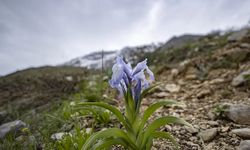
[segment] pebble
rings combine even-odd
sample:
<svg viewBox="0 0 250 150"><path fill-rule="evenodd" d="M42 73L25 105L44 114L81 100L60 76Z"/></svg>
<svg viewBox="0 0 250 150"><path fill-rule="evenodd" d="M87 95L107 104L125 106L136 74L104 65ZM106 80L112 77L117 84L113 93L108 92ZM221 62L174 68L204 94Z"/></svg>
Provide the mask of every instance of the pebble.
<svg viewBox="0 0 250 150"><path fill-rule="evenodd" d="M158 92L160 93L156 93L155 96L158 98L164 98L168 96L169 96L169 94L165 92Z"/></svg>
<svg viewBox="0 0 250 150"><path fill-rule="evenodd" d="M64 135L70 134L70 135L72 134L64 132L60 132L58 133L52 134L51 137L52 140L61 140L62 139Z"/></svg>
<svg viewBox="0 0 250 150"><path fill-rule="evenodd" d="M202 131L197 135L200 136L204 142L208 142L214 139L214 138L217 134L218 130L217 132L217 128L213 128L209 129Z"/></svg>
<svg viewBox="0 0 250 150"><path fill-rule="evenodd" d="M242 138L249 139L250 139L250 128L242 128L240 129L233 129L232 132Z"/></svg>
<svg viewBox="0 0 250 150"><path fill-rule="evenodd" d="M180 86L175 84L166 84L165 87L166 90L171 93L178 92L180 91Z"/></svg>
<svg viewBox="0 0 250 150"><path fill-rule="evenodd" d="M206 96L210 95L211 91L212 90L206 89L201 91L197 94L197 98L204 98Z"/></svg>
<svg viewBox="0 0 250 150"><path fill-rule="evenodd" d="M250 70L246 70L248 71L245 71L241 73L233 79L231 85L236 87L239 86L240 86L247 82L247 79L245 77L246 75L250 75Z"/></svg>

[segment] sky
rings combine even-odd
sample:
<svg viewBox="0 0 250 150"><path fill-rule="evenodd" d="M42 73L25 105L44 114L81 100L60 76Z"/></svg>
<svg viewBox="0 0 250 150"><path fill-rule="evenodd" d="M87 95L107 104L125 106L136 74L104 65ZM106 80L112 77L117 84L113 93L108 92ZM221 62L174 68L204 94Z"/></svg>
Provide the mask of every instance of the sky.
<svg viewBox="0 0 250 150"><path fill-rule="evenodd" d="M0 0L0 76L24 68L45 65L56 65L68 61L73 58L81 56L99 50L115 50L120 49L126 46L133 46L152 43L164 42L175 35L180 35L186 33L193 33L200 34L209 32L218 29L222 30L234 27L239 27L247 24L250 19L250 0Z"/></svg>

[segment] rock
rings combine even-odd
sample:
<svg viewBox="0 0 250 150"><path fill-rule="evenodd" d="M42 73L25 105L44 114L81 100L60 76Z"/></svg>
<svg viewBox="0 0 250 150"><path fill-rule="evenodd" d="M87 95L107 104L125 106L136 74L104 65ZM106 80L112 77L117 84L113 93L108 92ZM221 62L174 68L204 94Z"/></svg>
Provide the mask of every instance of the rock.
<svg viewBox="0 0 250 150"><path fill-rule="evenodd" d="M228 132L230 128L229 126L226 126L221 128L221 132Z"/></svg>
<svg viewBox="0 0 250 150"><path fill-rule="evenodd" d="M236 123L241 124L250 125L250 106L246 105L238 104L240 105L229 105L228 108L223 107L225 108L224 115L229 119L235 122Z"/></svg>
<svg viewBox="0 0 250 150"><path fill-rule="evenodd" d="M185 78L187 80L193 80L197 79L197 76L194 74L188 74L190 75L186 75Z"/></svg>
<svg viewBox="0 0 250 150"><path fill-rule="evenodd" d="M244 140L246 141L241 141L240 146L239 144L238 150L250 150L250 140Z"/></svg>
<svg viewBox="0 0 250 150"><path fill-rule="evenodd" d="M165 88L168 92L172 93L181 91L180 90L180 86L175 84L166 84Z"/></svg>
<svg viewBox="0 0 250 150"><path fill-rule="evenodd" d="M164 98L168 96L169 96L169 94L165 92L161 92L153 94L158 98Z"/></svg>
<svg viewBox="0 0 250 150"><path fill-rule="evenodd" d="M242 138L249 139L250 139L250 128L242 128L240 129L233 129L232 132Z"/></svg>
<svg viewBox="0 0 250 150"><path fill-rule="evenodd" d="M86 133L89 134L93 132L93 129L91 128L86 128Z"/></svg>
<svg viewBox="0 0 250 150"><path fill-rule="evenodd" d="M217 78L215 79L214 79L210 81L209 80L209 84L219 84L224 82L226 81L222 78Z"/></svg>
<svg viewBox="0 0 250 150"><path fill-rule="evenodd" d="M233 42L242 40L248 33L248 28L244 28L238 31L233 32L227 39L229 42Z"/></svg>
<svg viewBox="0 0 250 150"><path fill-rule="evenodd" d="M217 134L217 128L213 128L209 129L202 131L197 135L200 136L204 142L208 142L214 139L214 138Z"/></svg>
<svg viewBox="0 0 250 150"><path fill-rule="evenodd" d="M171 70L171 74L174 78L175 77L179 74L179 70L175 68Z"/></svg>
<svg viewBox="0 0 250 150"><path fill-rule="evenodd" d="M26 127L26 124L20 120L16 120L16 121L9 122L1 125L0 128L0 139L3 139L8 133L13 132L17 132L21 130L22 128Z"/></svg>
<svg viewBox="0 0 250 150"><path fill-rule="evenodd" d="M198 129L197 129L193 127L189 127L185 126L185 128L189 133L194 134L198 133Z"/></svg>
<svg viewBox="0 0 250 150"><path fill-rule="evenodd" d="M52 134L51 137L52 140L60 140L64 137L62 136L68 135L72 135L69 133L64 132L60 132L58 133Z"/></svg>
<svg viewBox="0 0 250 150"><path fill-rule="evenodd" d="M31 135L29 136L22 135L18 136L15 140L16 141L19 143L20 143L25 147L30 147L31 145L35 145L36 143L36 141L35 136Z"/></svg>
<svg viewBox="0 0 250 150"><path fill-rule="evenodd" d="M250 70L245 71L243 72L233 79L231 84L233 85L231 86L236 86L234 87L242 85L247 82L246 76L249 75L250 75Z"/></svg>
<svg viewBox="0 0 250 150"><path fill-rule="evenodd" d="M186 70L189 65L190 65L191 61L192 60L189 59L185 60L181 62L180 63L178 69L179 72L182 72Z"/></svg>
<svg viewBox="0 0 250 150"><path fill-rule="evenodd" d="M197 94L197 98L204 98L206 96L210 95L211 91L212 90L206 89L201 91Z"/></svg>
<svg viewBox="0 0 250 150"><path fill-rule="evenodd" d="M242 48L250 49L250 44L248 43L241 43L240 46Z"/></svg>
<svg viewBox="0 0 250 150"><path fill-rule="evenodd" d="M71 76L67 76L64 78L68 81L73 81L73 77Z"/></svg>
<svg viewBox="0 0 250 150"><path fill-rule="evenodd" d="M231 49L225 52L223 55L226 59L232 62L242 62L248 59L249 59L250 51L246 49L236 48L232 48L234 49Z"/></svg>
<svg viewBox="0 0 250 150"><path fill-rule="evenodd" d="M218 126L220 124L216 121L207 121L206 123L212 126Z"/></svg>
<svg viewBox="0 0 250 150"><path fill-rule="evenodd" d="M218 117L217 116L213 111L209 111L207 114L208 118L212 120L214 120Z"/></svg>

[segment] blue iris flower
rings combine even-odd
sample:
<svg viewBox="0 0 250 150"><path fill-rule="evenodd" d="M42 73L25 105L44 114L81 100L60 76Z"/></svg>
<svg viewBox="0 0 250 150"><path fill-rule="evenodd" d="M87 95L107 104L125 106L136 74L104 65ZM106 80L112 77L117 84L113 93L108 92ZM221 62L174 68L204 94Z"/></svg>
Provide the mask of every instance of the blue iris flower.
<svg viewBox="0 0 250 150"><path fill-rule="evenodd" d="M141 92L145 89L149 87L151 82L154 80L154 75L147 65L147 59L146 59L143 61L138 63L135 68L132 68L131 64L129 63L125 63L122 58L118 56L116 59L116 63L114 64L112 68L112 72L113 72L111 80L110 79L109 83L112 88L116 88L120 93L120 94L124 95L127 91L130 88L135 102L136 104L140 98ZM146 78L145 73L147 73L149 78Z"/></svg>

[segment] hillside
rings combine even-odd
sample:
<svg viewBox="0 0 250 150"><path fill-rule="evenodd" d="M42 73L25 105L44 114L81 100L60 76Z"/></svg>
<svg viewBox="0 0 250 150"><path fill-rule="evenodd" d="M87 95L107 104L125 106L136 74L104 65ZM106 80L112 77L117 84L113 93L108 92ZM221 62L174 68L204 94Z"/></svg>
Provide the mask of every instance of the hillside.
<svg viewBox="0 0 250 150"><path fill-rule="evenodd" d="M160 44L149 44L147 45L138 46L132 47L125 47L120 50L108 51L103 50L105 51L94 52L87 55L81 57L75 58L69 61L62 64L60 65L62 66L81 67L85 67L89 69L100 69L103 67L106 69L111 68L115 59L116 56L123 56L123 57L128 59L132 64L137 62L140 57L144 57L145 53L152 52L154 51L162 45Z"/></svg>
<svg viewBox="0 0 250 150"><path fill-rule="evenodd" d="M110 68L114 61L115 55L120 55L124 56L126 60L134 64L148 57L148 63L155 74L156 82L162 83L154 92L145 99L142 106L143 109L153 102L163 99L172 99L186 104L186 108L170 107L164 107L155 113L152 119L169 114L183 118L194 126L194 129L181 126L166 125L161 128L162 131L168 131L174 135L183 150L235 150L243 140L250 138L249 130L250 120L250 77L250 29L247 27L236 31L220 32L215 32L205 35L186 35L175 37L163 44L157 45L149 45L134 47L127 47L117 52L111 51L98 52L74 59L62 65L55 67L49 67L33 68L17 72L0 78L0 120L2 124L17 119L24 121L27 125L29 132L25 133L11 134L0 143L0 149L19 149L28 145L33 149L79 149L79 147L74 147L75 143L81 146L86 137L78 134L80 131L86 135L87 129L92 129L98 131L103 128L116 126L118 124L110 112L105 112L101 110L96 110L96 116L92 117L84 110L79 111L72 108L70 104L75 104L78 100L91 101L104 101L110 104L123 108L123 103L119 100L115 91L109 87L107 82L110 77ZM155 140L153 149L173 149L173 147L167 140ZM70 134L71 138L68 136L64 139L58 137L53 138L54 133ZM104 61L105 71L95 70L101 68L102 56ZM243 130L243 133L234 129ZM121 149L119 146L112 149Z"/></svg>

